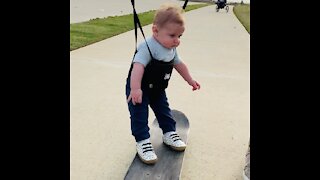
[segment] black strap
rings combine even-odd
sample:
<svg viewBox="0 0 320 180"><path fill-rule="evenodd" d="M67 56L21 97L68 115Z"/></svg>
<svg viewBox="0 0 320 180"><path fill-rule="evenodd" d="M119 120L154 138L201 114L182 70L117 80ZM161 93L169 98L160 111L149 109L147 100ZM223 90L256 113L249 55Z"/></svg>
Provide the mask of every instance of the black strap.
<svg viewBox="0 0 320 180"><path fill-rule="evenodd" d="M149 52L152 59L153 59L153 58L152 54L145 37L140 21L137 13L135 7L135 1L133 0L131 0L131 2L133 9L134 26L135 28L135 55L137 51L137 25L138 25L141 32L143 36L147 46ZM185 0L185 2L182 8L185 9L187 5L188 1L189 0Z"/></svg>
<svg viewBox="0 0 320 180"><path fill-rule="evenodd" d="M149 52L152 59L153 59L153 57L150 49L146 40L141 24L139 18L138 19L138 14L136 13L135 4L134 0L131 0L131 3L133 7L133 15L134 19L135 33L135 54L137 51L137 25L138 25L141 32L143 36L147 46Z"/></svg>
<svg viewBox="0 0 320 180"><path fill-rule="evenodd" d="M187 5L188 1L189 0L185 0L185 2L182 8L185 9Z"/></svg>

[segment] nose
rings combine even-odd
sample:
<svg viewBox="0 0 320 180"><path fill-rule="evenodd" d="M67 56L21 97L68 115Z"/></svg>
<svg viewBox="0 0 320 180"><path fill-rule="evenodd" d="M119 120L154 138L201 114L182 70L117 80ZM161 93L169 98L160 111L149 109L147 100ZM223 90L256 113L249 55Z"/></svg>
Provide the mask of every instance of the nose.
<svg viewBox="0 0 320 180"><path fill-rule="evenodd" d="M178 38L174 38L174 44L178 44L177 45L180 43L180 39Z"/></svg>

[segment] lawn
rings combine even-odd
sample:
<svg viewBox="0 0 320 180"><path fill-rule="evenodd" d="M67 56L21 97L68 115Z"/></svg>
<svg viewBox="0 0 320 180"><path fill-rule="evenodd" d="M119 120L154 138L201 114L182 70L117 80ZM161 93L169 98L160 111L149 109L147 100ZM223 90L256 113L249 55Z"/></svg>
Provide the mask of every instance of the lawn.
<svg viewBox="0 0 320 180"><path fill-rule="evenodd" d="M236 4L233 9L234 13L238 19L242 24L250 35L250 4Z"/></svg>

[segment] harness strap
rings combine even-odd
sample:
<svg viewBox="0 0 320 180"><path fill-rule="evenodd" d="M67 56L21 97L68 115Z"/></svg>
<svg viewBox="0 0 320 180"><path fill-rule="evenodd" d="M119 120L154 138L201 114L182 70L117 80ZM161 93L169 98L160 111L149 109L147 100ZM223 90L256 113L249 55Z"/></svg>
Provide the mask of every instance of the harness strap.
<svg viewBox="0 0 320 180"><path fill-rule="evenodd" d="M187 5L188 1L189 0L185 0L184 4L182 8L185 9Z"/></svg>
<svg viewBox="0 0 320 180"><path fill-rule="evenodd" d="M141 32L145 41L149 52L152 59L154 59L152 55L151 51L146 40L141 24L137 13L135 7L135 1L133 0L131 0L131 2L133 9L134 26L135 28L135 52L134 54L138 53L137 52L137 25L138 25ZM188 1L189 0L185 0L184 5L181 7L184 9L186 8Z"/></svg>
<svg viewBox="0 0 320 180"><path fill-rule="evenodd" d="M149 52L152 59L153 59L153 57L150 49L146 40L141 24L137 13L135 8L135 4L134 0L131 0L131 3L133 7L133 15L134 19L135 33L135 55L137 51L137 25L138 25L141 32L145 41Z"/></svg>

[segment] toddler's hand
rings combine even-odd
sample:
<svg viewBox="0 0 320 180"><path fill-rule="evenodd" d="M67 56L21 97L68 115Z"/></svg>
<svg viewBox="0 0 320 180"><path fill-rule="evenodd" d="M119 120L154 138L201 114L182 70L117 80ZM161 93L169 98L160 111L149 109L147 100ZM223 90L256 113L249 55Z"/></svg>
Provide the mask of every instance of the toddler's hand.
<svg viewBox="0 0 320 180"><path fill-rule="evenodd" d="M200 89L200 85L197 81L193 80L192 80L190 84L193 88L192 90L194 91L195 90Z"/></svg>
<svg viewBox="0 0 320 180"><path fill-rule="evenodd" d="M131 90L129 97L128 95L127 103L131 102L129 101L132 100L133 105L134 105L138 104L142 102L142 90L140 89L133 89L135 90Z"/></svg>

